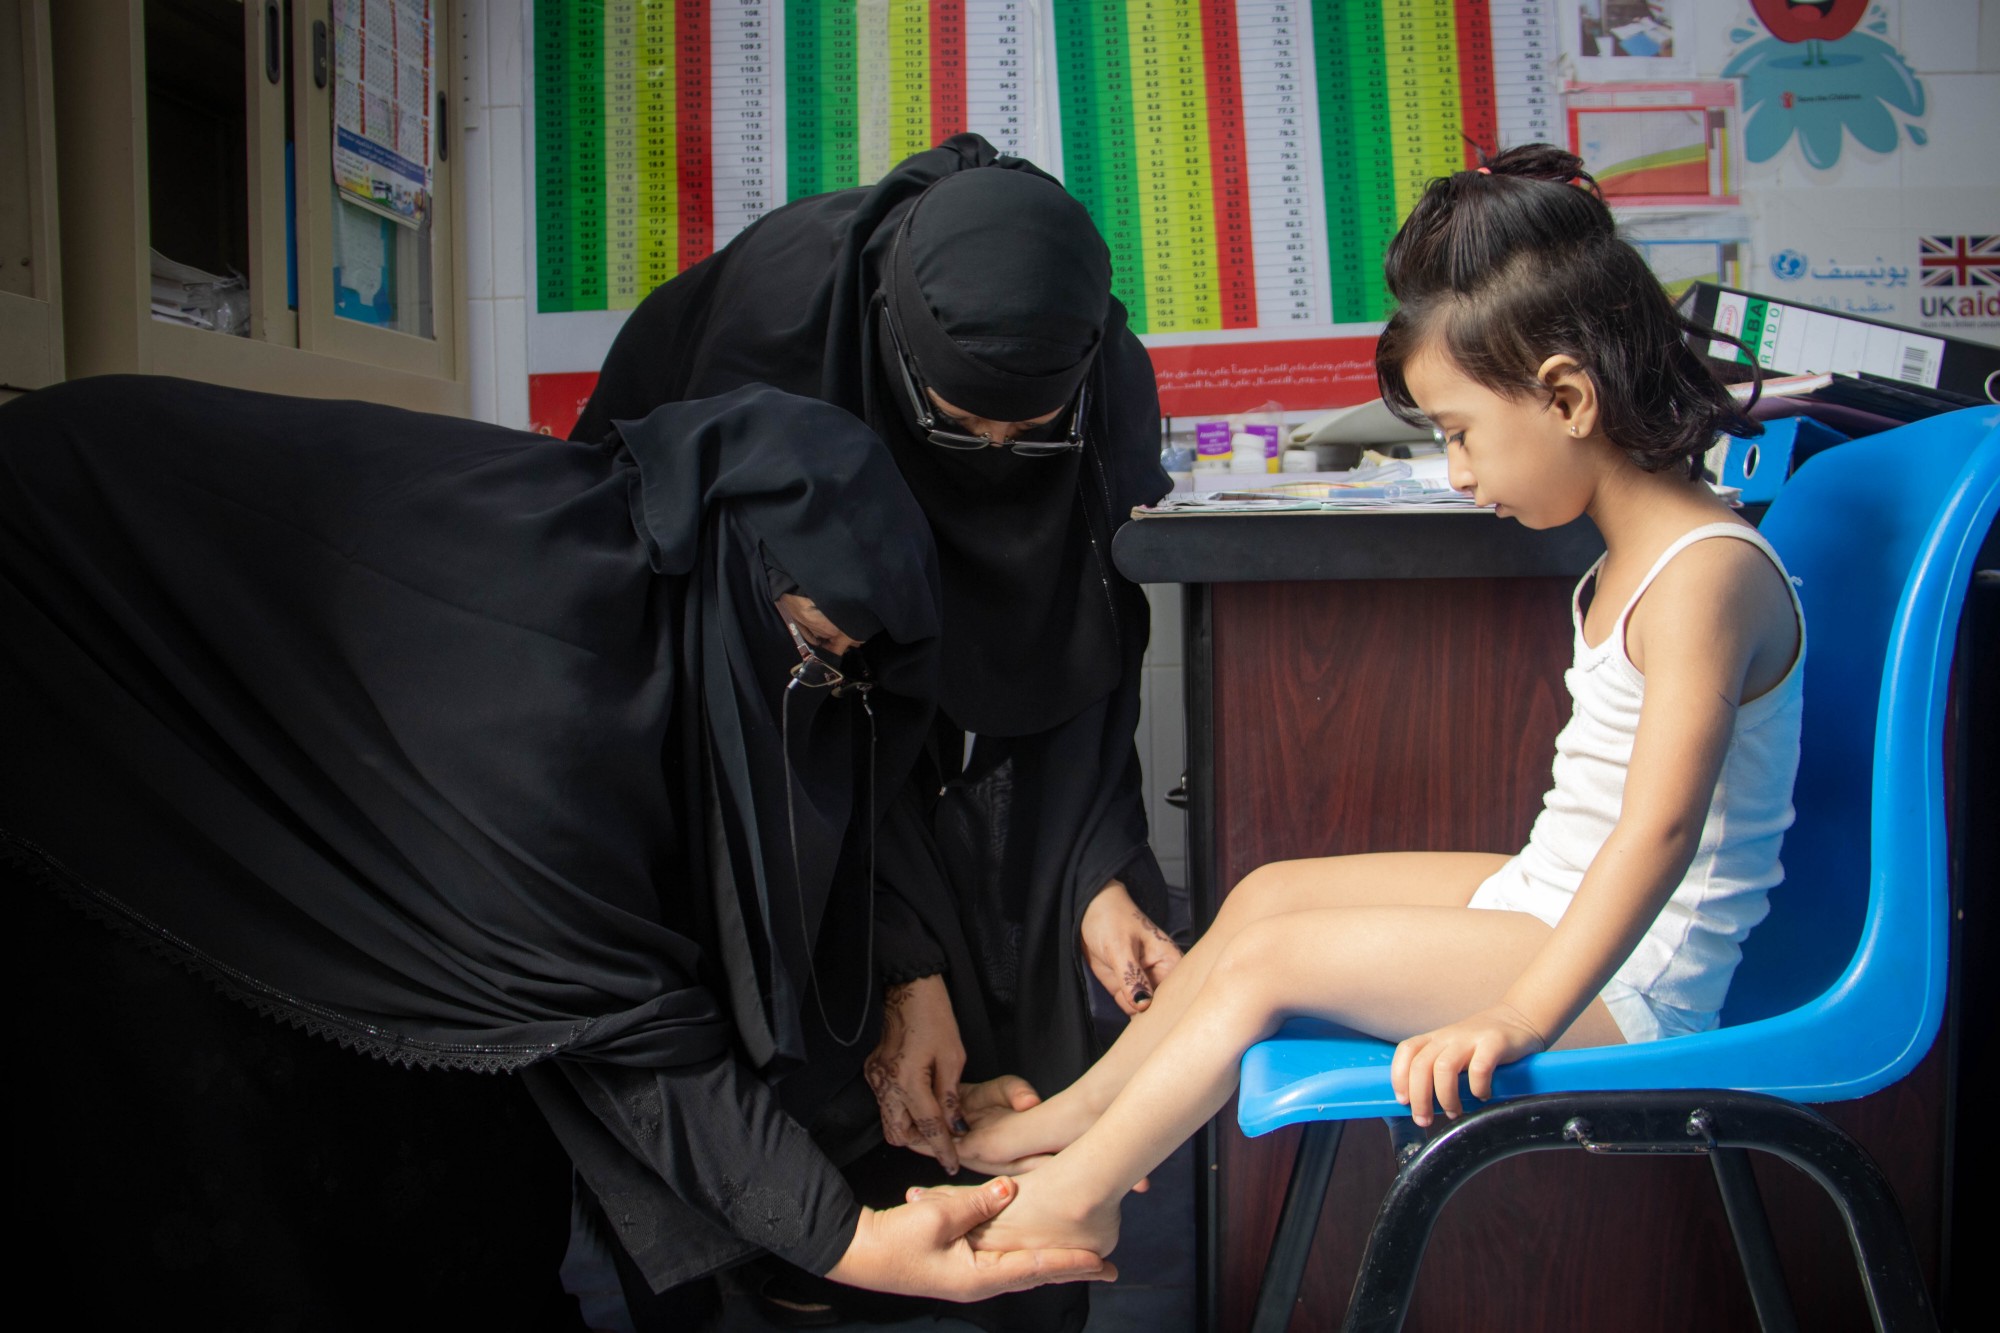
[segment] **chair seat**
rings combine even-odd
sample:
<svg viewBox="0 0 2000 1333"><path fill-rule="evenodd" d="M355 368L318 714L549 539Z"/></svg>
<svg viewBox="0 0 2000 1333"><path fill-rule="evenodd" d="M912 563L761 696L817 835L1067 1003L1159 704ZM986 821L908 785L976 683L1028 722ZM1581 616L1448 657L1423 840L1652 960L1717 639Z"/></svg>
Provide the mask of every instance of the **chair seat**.
<svg viewBox="0 0 2000 1333"><path fill-rule="evenodd" d="M1495 1099L1559 1092L1696 1088L1720 1088L1773 1095L1799 1102L1827 1102L1863 1096L1893 1081L1909 1064L1906 1040L1894 1036L1895 1026L1854 1031L1854 1039L1834 1047L1812 1037L1836 1002L1825 997L1800 1009L1751 1024L1635 1045L1552 1052L1527 1058L1495 1071ZM1277 1035L1250 1048L1242 1060L1238 1115L1241 1131L1253 1137L1291 1124L1315 1120L1348 1120L1408 1114L1392 1093L1388 1077L1394 1046L1330 1023L1292 1019Z"/></svg>

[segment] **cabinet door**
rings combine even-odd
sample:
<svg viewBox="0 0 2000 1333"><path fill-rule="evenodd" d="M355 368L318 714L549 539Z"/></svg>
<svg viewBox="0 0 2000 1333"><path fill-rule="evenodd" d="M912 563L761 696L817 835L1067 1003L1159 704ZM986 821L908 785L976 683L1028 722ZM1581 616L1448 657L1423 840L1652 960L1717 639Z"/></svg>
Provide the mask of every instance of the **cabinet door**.
<svg viewBox="0 0 2000 1333"><path fill-rule="evenodd" d="M295 190L298 273L298 341L302 349L439 380L461 380L462 315L457 298L457 166L446 111L455 63L444 55L451 49L450 6L431 0L427 52L401 52L402 85L427 68L427 85L421 94L399 98L406 115L416 105L426 112L433 171L428 211L421 225L413 227L353 202L335 187L335 105L344 75L359 77L362 52L349 51L344 72L335 0L304 0L293 5L293 84L297 178ZM374 33L364 48L375 62L393 50L390 33ZM399 47L425 37L407 30L395 35ZM389 15L389 5L368 6L370 21ZM343 9L350 15L361 10L360 0L348 0Z"/></svg>
<svg viewBox="0 0 2000 1333"><path fill-rule="evenodd" d="M55 152L49 17L47 0L0 0L0 394L41 387L61 379L63 371L62 336L55 186Z"/></svg>

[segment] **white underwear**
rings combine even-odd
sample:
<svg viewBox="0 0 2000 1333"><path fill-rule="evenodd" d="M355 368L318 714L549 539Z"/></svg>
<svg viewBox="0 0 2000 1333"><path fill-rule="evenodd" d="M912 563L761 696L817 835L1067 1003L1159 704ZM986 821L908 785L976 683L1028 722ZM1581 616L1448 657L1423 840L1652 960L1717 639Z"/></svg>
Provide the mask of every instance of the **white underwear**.
<svg viewBox="0 0 2000 1333"><path fill-rule="evenodd" d="M1598 994L1628 1044L1710 1030L1718 1026L1719 1014L1713 1011L1692 1011L1661 1002L1613 977ZM1568 896L1560 896L1560 903L1550 901L1550 895L1533 893L1519 869L1518 858L1512 858L1480 885L1468 903L1471 909L1521 911L1554 927L1568 903Z"/></svg>

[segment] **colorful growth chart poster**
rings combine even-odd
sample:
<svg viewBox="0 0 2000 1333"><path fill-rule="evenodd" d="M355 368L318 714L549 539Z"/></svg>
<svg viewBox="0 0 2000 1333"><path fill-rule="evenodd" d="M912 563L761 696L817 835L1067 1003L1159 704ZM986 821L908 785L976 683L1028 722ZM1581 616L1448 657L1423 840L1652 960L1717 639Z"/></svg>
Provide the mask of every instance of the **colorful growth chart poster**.
<svg viewBox="0 0 2000 1333"><path fill-rule="evenodd" d="M1373 394L1372 339L1390 308L1379 265L1389 240L1428 180L1468 165L1472 147L1552 138L1557 130L1550 0L1054 0L1052 25L1063 179L1091 210L1112 249L1117 292L1155 357L1165 409L1171 413L1250 408L1258 394L1296 406L1336 405Z"/></svg>
<svg viewBox="0 0 2000 1333"><path fill-rule="evenodd" d="M1428 179L1466 164L1468 145L1556 140L1553 0L585 0L534 5L531 410L549 428L565 428L627 311L661 282L704 257L783 200L872 183L899 160L966 128L1053 171L1087 205L1111 248L1117 291L1153 355L1168 413L1242 410L1274 398L1293 408L1340 405L1373 395L1372 342L1388 309L1379 263L1396 226Z"/></svg>
<svg viewBox="0 0 2000 1333"><path fill-rule="evenodd" d="M529 92L529 285L528 352L530 417L539 430L566 434L595 384L596 372L628 313L656 287L707 256L782 200L781 0L538 0L530 12L533 80Z"/></svg>
<svg viewBox="0 0 2000 1333"><path fill-rule="evenodd" d="M1035 157L1032 69L1037 49L1036 3L1018 0L542 0L533 6L531 270L534 307L529 322L530 416L545 429L567 430L627 312L661 283L718 249L764 212L789 198L874 182L900 159L971 127L1005 152Z"/></svg>
<svg viewBox="0 0 2000 1333"><path fill-rule="evenodd" d="M1030 156L1034 7L1029 0L786 0L784 40L786 195L795 198L873 182L897 162L967 128L978 130L1003 153Z"/></svg>
<svg viewBox="0 0 2000 1333"><path fill-rule="evenodd" d="M597 0L587 4L544 3L534 6L533 203L536 304L539 313L628 310L656 286L704 257L776 202L773 0Z"/></svg>

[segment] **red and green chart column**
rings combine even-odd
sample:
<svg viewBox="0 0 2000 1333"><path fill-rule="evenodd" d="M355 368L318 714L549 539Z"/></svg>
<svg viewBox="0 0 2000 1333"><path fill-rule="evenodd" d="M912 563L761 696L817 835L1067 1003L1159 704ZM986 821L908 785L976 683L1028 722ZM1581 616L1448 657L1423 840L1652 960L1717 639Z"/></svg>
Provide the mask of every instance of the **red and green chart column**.
<svg viewBox="0 0 2000 1333"><path fill-rule="evenodd" d="M1257 312L1240 59L1236 46L1235 6L1224 0L1060 0L1053 6L1065 182L1092 212L1112 252L1114 289L1129 311L1135 332L1160 333L1255 327Z"/></svg>
<svg viewBox="0 0 2000 1333"><path fill-rule="evenodd" d="M1333 322L1337 324L1385 320L1392 306L1381 273L1381 260L1394 234L1430 179L1465 168L1471 158L1467 137L1491 145L1495 134L1491 29L1484 0L1314 0L1313 15L1322 178L1324 182Z"/></svg>
<svg viewBox="0 0 2000 1333"><path fill-rule="evenodd" d="M1032 101L1033 10L1029 0L894 0L884 5L857 5L854 0L785 0L786 192L789 199L872 183L900 161L968 128L983 134L1003 153L1025 152Z"/></svg>
<svg viewBox="0 0 2000 1333"><path fill-rule="evenodd" d="M623 310L714 248L710 82L710 7L699 0L610 0L593 6L538 5L534 11L534 141L536 145L536 309L541 310Z"/></svg>

